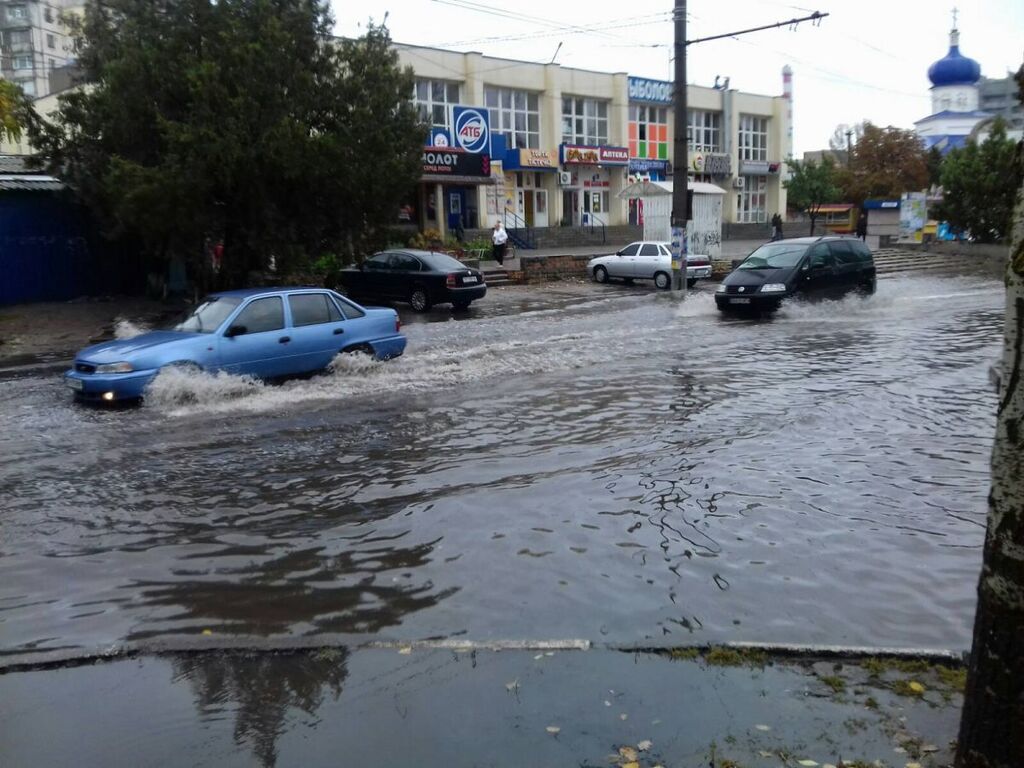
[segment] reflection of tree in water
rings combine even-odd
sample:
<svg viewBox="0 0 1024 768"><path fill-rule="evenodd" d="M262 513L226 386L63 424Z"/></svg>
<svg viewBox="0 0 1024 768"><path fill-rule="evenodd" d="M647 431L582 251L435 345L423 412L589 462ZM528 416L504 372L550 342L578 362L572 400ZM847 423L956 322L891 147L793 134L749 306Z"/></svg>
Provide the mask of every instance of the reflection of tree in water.
<svg viewBox="0 0 1024 768"><path fill-rule="evenodd" d="M276 741L288 728L288 708L296 708L312 716L318 710L328 690L337 701L347 672L347 650L330 648L306 653L286 654L245 654L224 652L177 658L172 662L176 677L187 679L195 694L197 709L203 719L214 719L227 707L236 706L234 739L237 744L249 744L262 766L275 766L277 758Z"/></svg>
<svg viewBox="0 0 1024 768"><path fill-rule="evenodd" d="M289 552L277 558L230 570L218 569L216 580L188 578L172 582L140 582L141 598L147 606L173 608L174 614L162 620L163 628L147 623L128 637L135 642L162 635L193 631L197 622L216 633L272 635L291 632L299 627L316 632L374 632L399 623L406 615L428 608L457 591L457 587L437 591L431 581L396 583L387 575L402 572L413 574L428 566L436 541L400 548L388 541L326 557L319 548Z"/></svg>

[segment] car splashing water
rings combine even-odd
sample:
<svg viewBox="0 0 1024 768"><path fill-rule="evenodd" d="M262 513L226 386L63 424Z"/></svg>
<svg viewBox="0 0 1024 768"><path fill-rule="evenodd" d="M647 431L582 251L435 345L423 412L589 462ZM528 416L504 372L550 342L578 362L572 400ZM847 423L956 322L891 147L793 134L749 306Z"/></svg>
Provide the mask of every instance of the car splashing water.
<svg viewBox="0 0 1024 768"><path fill-rule="evenodd" d="M582 638L596 642L659 644L735 640L966 648L982 540L995 398L986 375L1000 348L1003 293L998 281L903 276L882 281L872 298L784 308L771 318L721 317L707 288L679 303L666 294L601 292L552 312L538 300L529 312L409 326L406 356L383 363L342 355L325 374L276 386L224 375L178 372L159 375L142 409L112 410L75 407L54 377L18 379L0 393L1 491L5 501L0 553L0 654L100 646L121 640L183 642L205 633L236 638L301 636L471 639Z"/></svg>

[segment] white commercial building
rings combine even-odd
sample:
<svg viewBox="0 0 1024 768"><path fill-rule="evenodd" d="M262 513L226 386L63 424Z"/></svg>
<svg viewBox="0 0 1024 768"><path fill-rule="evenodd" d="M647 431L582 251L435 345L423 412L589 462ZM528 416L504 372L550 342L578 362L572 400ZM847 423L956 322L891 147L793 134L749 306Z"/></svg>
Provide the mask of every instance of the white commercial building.
<svg viewBox="0 0 1024 768"><path fill-rule="evenodd" d="M411 201L405 213L424 228L488 228L496 218L531 227L618 225L637 221L641 214L637 202L618 199L618 192L635 179L667 180L672 177L674 119L671 83L632 77L625 73L598 72L396 43L401 63L414 69L416 81L413 97L433 131L424 154L424 172L417 199ZM774 212L784 212L783 162L792 150L790 79L785 96L766 96L743 93L727 87L688 86L690 149L688 168L691 180L715 184L723 191L722 220L728 223L767 223ZM480 134L489 135L489 142L478 141Z"/></svg>

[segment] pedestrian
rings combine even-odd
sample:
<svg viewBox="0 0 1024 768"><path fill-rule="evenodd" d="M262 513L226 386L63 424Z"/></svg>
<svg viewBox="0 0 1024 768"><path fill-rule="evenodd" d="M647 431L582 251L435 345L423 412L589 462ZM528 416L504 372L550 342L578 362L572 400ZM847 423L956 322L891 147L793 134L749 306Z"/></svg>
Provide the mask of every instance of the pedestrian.
<svg viewBox="0 0 1024 768"><path fill-rule="evenodd" d="M783 240L783 221L780 214L777 213L773 215L771 222L772 228L772 234L771 241Z"/></svg>
<svg viewBox="0 0 1024 768"><path fill-rule="evenodd" d="M499 265L503 265L508 235L503 226L500 220L495 222L494 229L492 233L492 255L494 259Z"/></svg>
<svg viewBox="0 0 1024 768"><path fill-rule="evenodd" d="M865 211L861 209L856 226L856 236L863 241L866 241L867 227L867 215Z"/></svg>

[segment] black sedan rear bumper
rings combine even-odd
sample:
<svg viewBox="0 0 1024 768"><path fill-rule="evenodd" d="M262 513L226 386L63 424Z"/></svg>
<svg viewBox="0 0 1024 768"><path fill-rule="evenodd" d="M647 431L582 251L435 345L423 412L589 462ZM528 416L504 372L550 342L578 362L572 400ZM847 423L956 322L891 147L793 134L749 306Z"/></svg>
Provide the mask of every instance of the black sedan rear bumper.
<svg viewBox="0 0 1024 768"><path fill-rule="evenodd" d="M481 284L475 286L465 287L447 288L443 294L436 299L435 303L442 303L446 302L457 303L464 303L479 299L484 297L487 289L485 284Z"/></svg>

